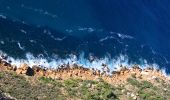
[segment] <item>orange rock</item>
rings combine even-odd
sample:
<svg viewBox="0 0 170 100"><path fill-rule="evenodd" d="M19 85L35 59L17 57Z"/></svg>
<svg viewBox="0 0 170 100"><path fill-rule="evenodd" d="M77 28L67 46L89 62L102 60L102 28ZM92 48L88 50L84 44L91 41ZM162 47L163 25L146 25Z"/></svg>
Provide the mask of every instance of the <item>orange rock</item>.
<svg viewBox="0 0 170 100"><path fill-rule="evenodd" d="M22 69L18 68L16 71L17 74L22 74Z"/></svg>
<svg viewBox="0 0 170 100"><path fill-rule="evenodd" d="M33 66L32 68L34 72L34 74L37 76L41 76L39 77L44 76L45 76L45 72L44 69L41 68L37 66Z"/></svg>
<svg viewBox="0 0 170 100"><path fill-rule="evenodd" d="M33 76L34 74L34 70L31 68L26 64L21 64L20 66L16 71L17 74L24 74L29 76Z"/></svg>
<svg viewBox="0 0 170 100"><path fill-rule="evenodd" d="M29 66L26 64L21 64L20 66L16 71L17 74L26 74L27 70Z"/></svg>
<svg viewBox="0 0 170 100"><path fill-rule="evenodd" d="M17 66L16 65L12 65L13 71L16 71L17 70Z"/></svg>
<svg viewBox="0 0 170 100"><path fill-rule="evenodd" d="M21 64L19 68L23 69L24 70L28 68L29 66L27 64L23 63L24 64Z"/></svg>

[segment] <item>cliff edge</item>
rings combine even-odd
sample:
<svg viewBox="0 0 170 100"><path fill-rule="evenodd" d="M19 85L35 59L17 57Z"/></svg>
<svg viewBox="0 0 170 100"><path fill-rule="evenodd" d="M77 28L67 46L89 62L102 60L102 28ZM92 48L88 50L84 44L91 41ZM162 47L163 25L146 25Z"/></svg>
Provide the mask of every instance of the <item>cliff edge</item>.
<svg viewBox="0 0 170 100"><path fill-rule="evenodd" d="M4 100L63 100L116 100L158 100L170 100L170 77L163 74L160 70L149 67L145 69L141 69L139 65L134 65L130 68L126 68L126 66L120 66L120 70L111 72L107 67L107 65L103 64L103 71L92 69L85 68L81 66L75 64L71 65L70 64L62 65L56 69L50 69L44 68L38 65L30 66L24 63L19 66L12 65L2 59L0 61L0 93L1 93L0 97Z"/></svg>

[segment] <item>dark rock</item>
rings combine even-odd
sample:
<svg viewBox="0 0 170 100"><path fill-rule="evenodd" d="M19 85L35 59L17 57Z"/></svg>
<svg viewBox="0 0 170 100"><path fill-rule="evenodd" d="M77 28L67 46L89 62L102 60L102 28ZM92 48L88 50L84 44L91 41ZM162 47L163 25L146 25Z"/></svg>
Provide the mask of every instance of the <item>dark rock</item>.
<svg viewBox="0 0 170 100"><path fill-rule="evenodd" d="M29 67L28 68L26 74L26 75L30 76L34 76L34 74L35 74L33 69Z"/></svg>

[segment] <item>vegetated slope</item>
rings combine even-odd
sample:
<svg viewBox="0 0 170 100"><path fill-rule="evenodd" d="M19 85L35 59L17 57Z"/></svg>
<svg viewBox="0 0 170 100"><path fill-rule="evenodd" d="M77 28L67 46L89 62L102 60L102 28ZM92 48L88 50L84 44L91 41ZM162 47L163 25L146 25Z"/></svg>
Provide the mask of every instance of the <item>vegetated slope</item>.
<svg viewBox="0 0 170 100"><path fill-rule="evenodd" d="M148 81L143 80L139 80L133 75L129 78L128 78L126 83L124 84L117 85L111 84L109 84L105 82L100 78L97 80L87 80L75 79L59 80L55 80L51 78L41 77L30 76L18 75L14 72L2 72L1 70L0 75L0 89L1 97L6 98L8 98L20 100L123 100L127 99L132 100L166 100L170 99L170 84L167 84L164 80L160 79L157 79L155 83L152 83Z"/></svg>

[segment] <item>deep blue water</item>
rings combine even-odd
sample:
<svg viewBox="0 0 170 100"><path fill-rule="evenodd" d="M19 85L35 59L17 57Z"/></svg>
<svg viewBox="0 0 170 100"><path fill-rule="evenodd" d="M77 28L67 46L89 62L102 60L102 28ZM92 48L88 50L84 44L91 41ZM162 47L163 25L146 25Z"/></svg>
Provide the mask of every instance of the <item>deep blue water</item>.
<svg viewBox="0 0 170 100"><path fill-rule="evenodd" d="M46 57L52 57L55 53L61 57L67 57L67 55L72 54L78 55L84 51L86 59L90 54L98 58L102 58L107 55L107 57L113 58L119 56L120 54L129 56L129 63L135 63L140 64L146 60L150 64L156 63L162 68L166 68L166 72L170 72L170 38L170 1L166 0L133 0L129 1L123 0L47 0L0 0L0 50L1 50L11 56L16 57L24 57L27 52L31 52L35 56L42 54Z"/></svg>

